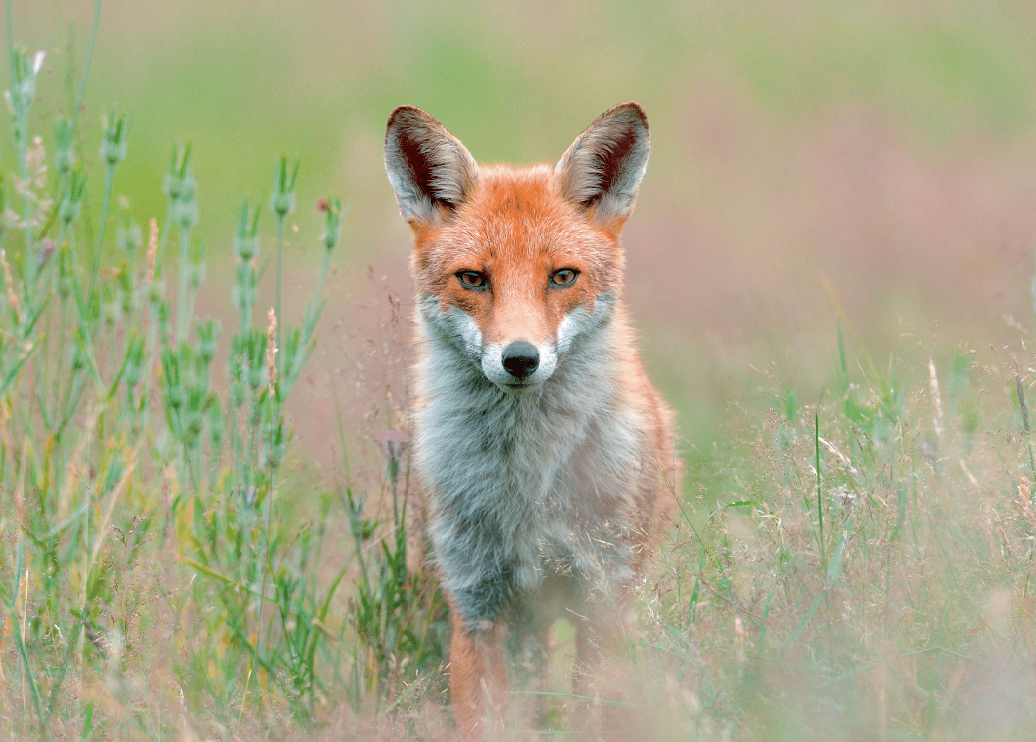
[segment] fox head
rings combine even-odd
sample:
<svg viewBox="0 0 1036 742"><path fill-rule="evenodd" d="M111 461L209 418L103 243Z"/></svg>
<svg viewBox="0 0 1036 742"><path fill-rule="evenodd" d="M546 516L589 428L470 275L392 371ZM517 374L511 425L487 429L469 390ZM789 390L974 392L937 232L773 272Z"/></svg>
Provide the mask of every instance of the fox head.
<svg viewBox="0 0 1036 742"><path fill-rule="evenodd" d="M621 288L624 258L619 243L621 229L632 212L650 152L647 117L639 105L631 101L608 110L577 137L555 166L543 165L524 168L479 165L463 145L434 118L416 107L400 106L390 116L386 132L385 165L402 214L412 229L415 245L412 264L421 318L426 327L467 358L496 386L515 395L534 389L550 378L579 338L597 332L611 320Z"/></svg>

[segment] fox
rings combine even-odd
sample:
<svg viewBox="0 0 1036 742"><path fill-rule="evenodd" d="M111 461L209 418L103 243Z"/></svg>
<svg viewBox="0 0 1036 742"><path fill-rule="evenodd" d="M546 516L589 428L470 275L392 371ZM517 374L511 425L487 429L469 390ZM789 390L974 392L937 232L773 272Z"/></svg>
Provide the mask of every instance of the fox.
<svg viewBox="0 0 1036 742"><path fill-rule="evenodd" d="M480 165L457 138L427 112L409 105L394 109L387 124L383 162L401 214L413 234L411 270L415 291L410 464L426 500L426 528L433 561L447 600L451 625L447 675L454 722L462 740L483 740L499 728L508 706L507 647L516 636L545 657L552 625L563 616L576 627L575 694L588 694L606 656L620 647L625 609L680 492L673 413L650 382L638 352L623 294L625 258L620 239L648 165L650 143L647 114L637 102L627 102L607 110L576 138L555 166Z"/></svg>

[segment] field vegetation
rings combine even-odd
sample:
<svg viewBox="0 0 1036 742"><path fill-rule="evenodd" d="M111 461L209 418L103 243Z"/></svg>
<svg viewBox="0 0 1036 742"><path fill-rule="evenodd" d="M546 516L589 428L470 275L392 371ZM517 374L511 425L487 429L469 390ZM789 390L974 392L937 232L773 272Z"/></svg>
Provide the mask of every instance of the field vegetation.
<svg viewBox="0 0 1036 742"><path fill-rule="evenodd" d="M1031 146L1036 86L1019 75L1036 56L1012 24L1027 11L1008 4L990 21L961 10L928 27L903 17L797 11L821 32L795 31L811 55L842 59L844 68L806 69L763 25L716 11L694 22L679 14L654 47L666 64L686 60L681 29L710 49L706 27L740 43L729 62L760 106L797 106L783 127L845 83L893 107L935 148L969 145L988 127L1011 141L991 159L969 161L946 180L853 118L832 130L857 136L852 147L831 141L819 150L834 166L824 179L793 181L792 196L822 205L798 212L736 156L755 136L718 134L709 153L660 126L660 149L719 172L717 192L648 191L630 228L631 292L653 373L681 411L689 468L678 511L631 610L623 656L614 659L624 692L603 700L574 697L567 684L574 650L570 627L557 627L543 725L533 729L532 691L514 691L513 738L576 739L589 704L601 703L624 740L1027 740L1036 735L1036 584L1036 455L1033 444L1035 294L1028 293L1036 202L1006 161ZM41 51L21 48L11 1L6 13L11 131L0 150L0 738L53 740L450 739L444 661L448 631L444 602L413 526L406 424L409 331L403 257L378 257L369 243L406 242L380 221L397 220L379 167L385 209L363 210L371 196L347 177L355 208L336 193L343 181L325 161L286 156L218 169L210 148L185 140L155 144L154 114L93 105L111 74L91 68L105 41L99 1L75 43ZM764 276L779 258L790 275L816 256L787 246L811 233L834 243L831 272L806 291L802 277ZM476 68L480 46L461 50L441 38L417 88L447 93L439 74ZM690 228L702 260L689 259L671 233L686 225L685 201L701 216L717 208L712 234ZM518 123L498 123L480 144L510 158L526 153ZM766 242L762 221L773 214L780 255L725 256L719 246ZM767 174L813 167L773 146L756 151ZM765 323L738 303L782 289ZM918 72L930 97L921 105L901 103L912 87L899 68ZM662 119L707 134L710 121L664 108ZM761 209L757 222L723 205L723 189ZM1003 243L1000 263L968 262L969 249ZM621 8L595 23L632 23L633 46L650 41ZM198 126L210 142L226 136L223 111ZM723 92L706 99L729 122L742 121ZM952 195L957 178L1006 192ZM944 129L945 116L968 109L972 130ZM689 177L661 161L659 178L671 185ZM459 120L480 104L458 95L452 111ZM960 257L962 269L937 262L938 246ZM972 344L934 320L959 319ZM276 131L302 138L309 122L294 122ZM363 105L387 114L390 107L370 92ZM930 240L900 263L895 249ZM840 184L840 195L810 190L823 182ZM875 42L893 61L871 65ZM707 332L740 339L709 346ZM984 264L970 283L950 279ZM313 126L335 112L325 100ZM976 293L996 279L998 297ZM364 148L348 161L362 170ZM664 98L660 81L644 94Z"/></svg>

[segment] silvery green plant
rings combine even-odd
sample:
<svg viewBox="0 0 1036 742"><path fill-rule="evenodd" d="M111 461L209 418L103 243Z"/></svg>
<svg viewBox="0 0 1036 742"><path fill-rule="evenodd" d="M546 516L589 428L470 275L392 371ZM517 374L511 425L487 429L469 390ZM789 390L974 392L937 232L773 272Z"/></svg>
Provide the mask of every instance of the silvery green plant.
<svg viewBox="0 0 1036 742"><path fill-rule="evenodd" d="M0 631L0 707L16 692L25 714L11 715L11 735L58 739L68 735L58 719L80 719L83 740L128 722L104 715L74 684L102 683L126 703L137 658L154 640L142 626L163 621L155 608L166 600L156 586L173 584L187 641L173 659L188 702L237 709L286 705L305 719L331 680L316 668L341 632L329 628L332 599L342 576L329 585L317 579L323 527L301 539L287 535L277 516L292 431L283 414L284 403L314 346L328 261L341 233L341 201L332 199L324 233L315 238L324 249L317 294L307 302L301 322L285 317L278 297L276 322L254 322L261 272L255 265L261 238L258 206L245 203L230 234L239 264L233 301L240 314L233 333L194 313L194 298L206 282L206 247L194 237L201 217L190 144L174 146L162 187L168 199L164 219L141 219L132 194L117 194L118 172L133 150L129 115L110 107L94 129L79 121L101 4L97 1L93 32L74 101L53 125L53 149L49 154L30 114L46 57L12 48L10 104L18 191L20 212L0 225L0 528L0 612L9 630ZM272 200L278 263L274 293L280 297L285 220L294 208L297 165L279 161ZM139 718L133 733L156 739L174 733L167 721ZM286 340L278 369L279 326ZM325 515L333 502L329 494L319 500ZM179 254L165 255L174 239ZM176 553L176 564L159 556Z"/></svg>
<svg viewBox="0 0 1036 742"><path fill-rule="evenodd" d="M104 186L102 194L101 213L93 256L90 287L88 299L92 305L94 301L94 292L96 277L100 270L101 258L117 167L126 159L128 147L128 125L125 115L118 113L113 106L102 121L104 129L99 152L100 159L104 167Z"/></svg>
<svg viewBox="0 0 1036 742"><path fill-rule="evenodd" d="M282 315L282 302L281 297L284 238L284 224L287 217L295 210L295 186L300 164L298 160L289 168L287 156L282 153L279 157L275 168L273 190L271 196L271 208L276 218L276 231L275 296L274 313L279 319ZM276 336L277 346L281 347L282 330L278 324ZM279 359L278 367L283 368Z"/></svg>
<svg viewBox="0 0 1036 742"><path fill-rule="evenodd" d="M28 123L30 109L35 99L37 77L42 70L46 57L45 51L38 51L31 55L23 49L15 49L9 33L11 70L11 88L4 94L12 115L14 140L17 152L19 187L24 191L22 222L24 227L24 249L22 257L23 276L27 307L31 314L32 304L31 292L35 281L36 264L30 257L30 247L34 239L32 224L33 201L30 194L29 181L29 154L30 136Z"/></svg>

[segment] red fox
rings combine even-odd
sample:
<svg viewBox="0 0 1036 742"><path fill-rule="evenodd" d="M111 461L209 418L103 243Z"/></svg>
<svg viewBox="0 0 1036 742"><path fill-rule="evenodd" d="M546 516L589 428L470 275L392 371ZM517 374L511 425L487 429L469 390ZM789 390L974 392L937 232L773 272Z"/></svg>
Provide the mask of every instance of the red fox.
<svg viewBox="0 0 1036 742"><path fill-rule="evenodd" d="M414 234L412 270L416 291L417 352L412 426L413 466L428 499L428 528L434 556L449 603L452 630L448 674L455 723L463 739L483 739L507 705L504 635L508 629L545 649L551 625L563 615L577 627L575 693L584 692L602 653L620 638L622 612L651 545L679 492L672 413L650 383L637 352L623 300L624 257L619 235L632 210L649 158L649 124L641 106L631 101L608 110L578 137L555 166L479 166L464 146L434 118L416 107L399 106L388 119L384 162L402 214Z"/></svg>

